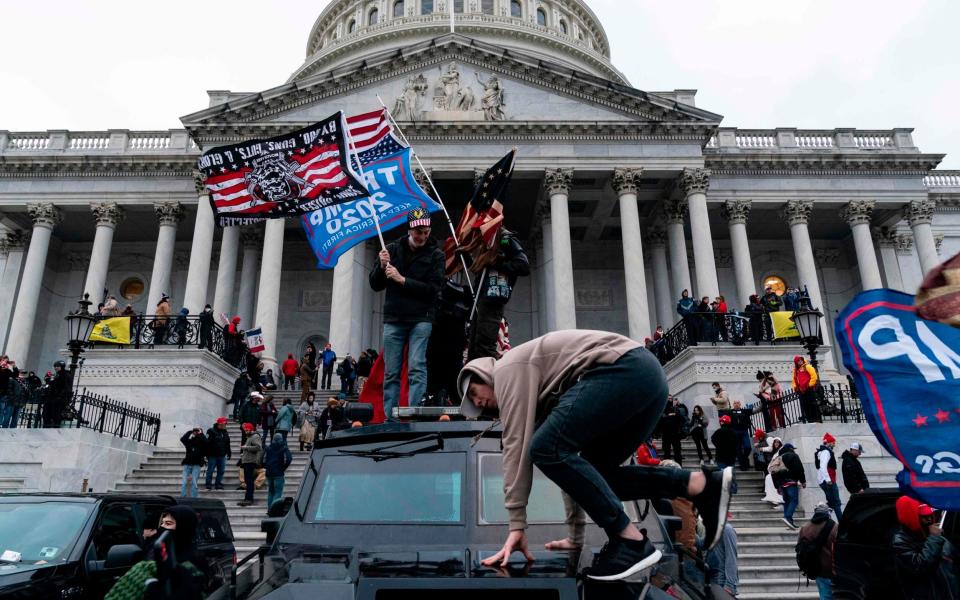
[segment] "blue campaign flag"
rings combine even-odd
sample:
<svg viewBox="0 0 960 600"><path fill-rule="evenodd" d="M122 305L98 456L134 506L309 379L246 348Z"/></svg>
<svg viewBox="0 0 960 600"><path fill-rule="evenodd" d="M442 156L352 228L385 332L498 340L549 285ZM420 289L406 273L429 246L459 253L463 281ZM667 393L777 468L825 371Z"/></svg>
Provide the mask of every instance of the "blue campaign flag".
<svg viewBox="0 0 960 600"><path fill-rule="evenodd" d="M938 509L960 511L960 457L958 453L960 428L960 329L917 317L913 295L882 289L861 293L842 311L836 322L836 336L843 355L844 364L853 376L867 420L873 432L886 449L902 463L904 468L897 477L902 491Z"/></svg>
<svg viewBox="0 0 960 600"><path fill-rule="evenodd" d="M386 231L406 223L408 211L420 207L432 213L441 210L441 206L427 196L415 181L410 163L410 148L404 148L394 153L363 161L363 178L370 196L360 200L336 205L302 216L303 225L309 242L318 260L317 266L321 269L332 269L340 256L356 245L377 235L372 211L377 210L381 229Z"/></svg>

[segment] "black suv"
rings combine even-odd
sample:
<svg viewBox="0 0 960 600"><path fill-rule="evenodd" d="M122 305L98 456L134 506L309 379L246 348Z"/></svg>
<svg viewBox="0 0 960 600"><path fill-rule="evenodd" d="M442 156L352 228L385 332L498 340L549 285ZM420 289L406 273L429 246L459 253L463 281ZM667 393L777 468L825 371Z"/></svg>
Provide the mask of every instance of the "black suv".
<svg viewBox="0 0 960 600"><path fill-rule="evenodd" d="M224 505L221 500L104 493L100 494L0 494L0 552L10 551L20 556L18 561L0 560L0 597L4 600L22 599L99 600L142 554L136 550L143 545L143 530L157 528L162 510L176 504L189 504L197 511L199 518L197 537L198 550L209 566L208 591L220 588L228 580L236 558L232 532Z"/></svg>
<svg viewBox="0 0 960 600"><path fill-rule="evenodd" d="M232 589L217 592L212 598L360 600L487 598L493 591L499 600L560 600L637 598L644 592L644 583L594 583L579 576L606 540L604 532L592 523L587 525L585 551L577 553L543 551L542 543L567 536L564 507L559 489L536 469L528 509L528 538L536 560L528 565L517 552L506 569L485 568L479 561L497 552L506 536L508 517L504 506L500 432L488 430L490 423L454 421L391 424L341 431L317 445L287 516L263 521L269 544L240 562L259 560L258 569L242 565ZM680 598L710 598L704 590L702 565L681 569L680 557L669 540L671 521L660 518L646 503L626 502L626 511L664 553L656 580L672 584ZM650 588L645 598L668 598L661 590ZM695 570L699 584L682 579Z"/></svg>

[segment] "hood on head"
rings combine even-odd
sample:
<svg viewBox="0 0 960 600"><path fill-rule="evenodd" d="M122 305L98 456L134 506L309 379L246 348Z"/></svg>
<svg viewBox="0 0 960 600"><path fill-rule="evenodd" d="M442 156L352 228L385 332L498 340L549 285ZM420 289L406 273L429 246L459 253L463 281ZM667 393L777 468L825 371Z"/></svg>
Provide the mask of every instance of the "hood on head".
<svg viewBox="0 0 960 600"><path fill-rule="evenodd" d="M819 524L828 520L831 518L831 508L826 504L821 502L815 507L814 514L811 518L811 522Z"/></svg>
<svg viewBox="0 0 960 600"><path fill-rule="evenodd" d="M173 534L176 554L178 560L186 560L191 556L194 548L194 541L198 524L198 517L193 508L185 505L175 505L162 512L172 516L176 522L176 528Z"/></svg>
<svg viewBox="0 0 960 600"><path fill-rule="evenodd" d="M241 320L242 319L238 316L234 316L231 320L231 322L235 325L239 324Z"/></svg>
<svg viewBox="0 0 960 600"><path fill-rule="evenodd" d="M277 446L285 446L285 441L282 435L278 433L274 433L271 444Z"/></svg>
<svg viewBox="0 0 960 600"><path fill-rule="evenodd" d="M921 525L919 520L921 503L917 500L906 496L902 496L897 500L896 505L897 518L901 525L915 533L922 533Z"/></svg>
<svg viewBox="0 0 960 600"><path fill-rule="evenodd" d="M791 451L795 450L795 446L790 443L784 443L781 449L781 452Z"/></svg>
<svg viewBox="0 0 960 600"><path fill-rule="evenodd" d="M463 417L473 419L477 418L482 414L482 410L472 403L467 396L467 390L472 376L477 376L487 384L493 386L494 382L493 371L494 371L495 359L491 357L484 357L473 360L463 367L458 377L457 387L460 391L461 397L460 412Z"/></svg>
<svg viewBox="0 0 960 600"><path fill-rule="evenodd" d="M293 358L293 357L292 353L288 353L288 360L292 360Z"/></svg>
<svg viewBox="0 0 960 600"><path fill-rule="evenodd" d="M793 361L795 366L800 366L804 361L803 357L798 355L794 357Z"/></svg>
<svg viewBox="0 0 960 600"><path fill-rule="evenodd" d="M184 307L179 311L181 315L187 315L189 314L189 310L188 309Z"/></svg>

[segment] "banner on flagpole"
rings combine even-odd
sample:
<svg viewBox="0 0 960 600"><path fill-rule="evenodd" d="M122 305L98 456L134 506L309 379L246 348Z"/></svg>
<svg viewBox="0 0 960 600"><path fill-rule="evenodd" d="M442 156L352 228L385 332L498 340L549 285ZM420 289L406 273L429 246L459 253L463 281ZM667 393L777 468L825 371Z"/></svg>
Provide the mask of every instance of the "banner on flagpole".
<svg viewBox="0 0 960 600"><path fill-rule="evenodd" d="M89 341L103 342L123 345L129 344L131 339L130 330L130 317L117 317L98 321L92 328L88 338Z"/></svg>
<svg viewBox="0 0 960 600"><path fill-rule="evenodd" d="M246 341L249 351L254 354L265 350L265 345L262 332L262 328L258 327L258 328L246 331Z"/></svg>

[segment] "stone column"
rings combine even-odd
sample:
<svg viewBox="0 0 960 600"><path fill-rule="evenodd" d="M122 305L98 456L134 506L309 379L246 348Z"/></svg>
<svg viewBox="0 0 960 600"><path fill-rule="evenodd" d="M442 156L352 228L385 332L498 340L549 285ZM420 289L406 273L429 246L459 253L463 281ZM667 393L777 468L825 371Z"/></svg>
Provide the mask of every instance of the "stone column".
<svg viewBox="0 0 960 600"><path fill-rule="evenodd" d="M122 220L125 212L114 202L91 204L91 208L96 220L96 230L84 290L89 295L94 307L103 299L103 292L108 270L114 232L116 227Z"/></svg>
<svg viewBox="0 0 960 600"><path fill-rule="evenodd" d="M646 277L637 199L637 190L642 174L642 169L615 169L613 177L613 186L619 198L622 242L629 336L634 340L642 342L644 337L652 335L649 317Z"/></svg>
<svg viewBox="0 0 960 600"><path fill-rule="evenodd" d="M553 301L555 308L555 330L576 329L576 312L568 204L568 197L573 175L573 169L547 169L546 178L551 207L554 290Z"/></svg>
<svg viewBox="0 0 960 600"><path fill-rule="evenodd" d="M234 311L234 294L239 247L240 231L240 226L229 226L223 228L213 307L215 314L223 313L228 315Z"/></svg>
<svg viewBox="0 0 960 600"><path fill-rule="evenodd" d="M666 233L660 229L655 229L647 232L647 239L651 248L654 273L654 291L658 324L663 326L666 331L674 324L674 312L673 308L674 300L670 292L670 282L666 248Z"/></svg>
<svg viewBox="0 0 960 600"><path fill-rule="evenodd" d="M285 219L271 219L266 222L255 322L247 325L247 329L261 327L265 346L262 358L267 368L271 368L277 373L277 334L282 266Z"/></svg>
<svg viewBox="0 0 960 600"><path fill-rule="evenodd" d="M782 210L782 215L790 227L799 279L798 288L807 287L813 307L820 310L825 311L820 290L815 260L808 229L808 223L813 207L813 202L794 200L788 202ZM829 334L824 330L824 339Z"/></svg>
<svg viewBox="0 0 960 600"><path fill-rule="evenodd" d="M0 240L0 246L6 255L6 259L0 283L0 348L4 348L6 342L16 297L21 279L23 267L25 250L28 242L28 234L21 231L6 232Z"/></svg>
<svg viewBox="0 0 960 600"><path fill-rule="evenodd" d="M895 231L887 228L882 228L876 232L876 240L879 247L881 260L886 281L886 287L895 290L904 291L903 279L896 253L899 241Z"/></svg>
<svg viewBox="0 0 960 600"><path fill-rule="evenodd" d="M872 213L875 207L875 202L868 200L856 200L850 202L840 210L840 215L850 225L855 245L862 287L864 291L883 287L882 281L871 234L870 227Z"/></svg>
<svg viewBox="0 0 960 600"><path fill-rule="evenodd" d="M29 354L35 323L41 288L50 241L54 227L62 221L62 214L59 208L49 203L27 204L28 212L33 221L33 228L30 242L26 257L20 288L15 305L5 353L25 367L29 364Z"/></svg>
<svg viewBox="0 0 960 600"><path fill-rule="evenodd" d="M921 201L914 201L904 207L904 215L912 229L922 271L924 275L937 266L940 262L933 233L931 227L934 212L936 208L936 200L926 199Z"/></svg>
<svg viewBox="0 0 960 600"><path fill-rule="evenodd" d="M209 282L214 233L214 217L207 190L197 174L196 179L196 185L198 196L196 219L191 248L189 268L183 302L183 306L187 308L191 314L198 314L207 302L207 294Z"/></svg>
<svg viewBox="0 0 960 600"><path fill-rule="evenodd" d="M684 221L687 208L685 200L665 203L664 210L667 223L667 232L670 249L670 265L673 288L669 291L671 299L675 301L679 299L683 290L689 290L691 297L695 296L695 290L692 289L684 228Z"/></svg>
<svg viewBox="0 0 960 600"><path fill-rule="evenodd" d="M176 233L179 222L183 220L185 213L183 206L176 202L156 203L154 207L159 220L159 232L148 296L146 311L149 315L153 313L160 299L161 295L170 293L170 281L176 237Z"/></svg>
<svg viewBox="0 0 960 600"><path fill-rule="evenodd" d="M362 254L362 247L355 246L340 256L334 270L328 339L339 356L343 357L349 352L356 356L359 349L354 346L358 329L362 327L362 312L363 300L355 293L357 289L356 280L363 277L363 269L358 263Z"/></svg>
<svg viewBox="0 0 960 600"><path fill-rule="evenodd" d="M750 296L757 293L755 279L746 228L746 224L750 214L752 205L750 201L726 201L721 210L721 214L728 222L731 241L736 283L740 307L748 305Z"/></svg>
<svg viewBox="0 0 960 600"><path fill-rule="evenodd" d="M680 187L686 197L689 209L697 285L696 295L700 297L705 296L712 298L719 296L719 287L708 213L706 194L709 185L710 171L706 169L685 169L680 178Z"/></svg>
<svg viewBox="0 0 960 600"><path fill-rule="evenodd" d="M914 239L912 235L905 234L895 236L895 251L897 258L897 266L900 267L900 272L903 283L903 291L913 294L917 291L923 280L923 274L919 272L919 258L914 251ZM915 264L917 269L904 270L901 266L900 257L904 257L907 262Z"/></svg>
<svg viewBox="0 0 960 600"><path fill-rule="evenodd" d="M247 327L254 321L255 297L257 286L257 275L259 267L263 234L259 227L255 225L241 227L240 241L243 253L239 291L236 315L241 316L241 327Z"/></svg>
<svg viewBox="0 0 960 600"><path fill-rule="evenodd" d="M544 288L543 293L545 297L545 333L556 330L556 307L555 300L556 290L554 272L554 267L552 222L547 214L543 220L542 226L543 244L543 255L541 267L544 271Z"/></svg>

